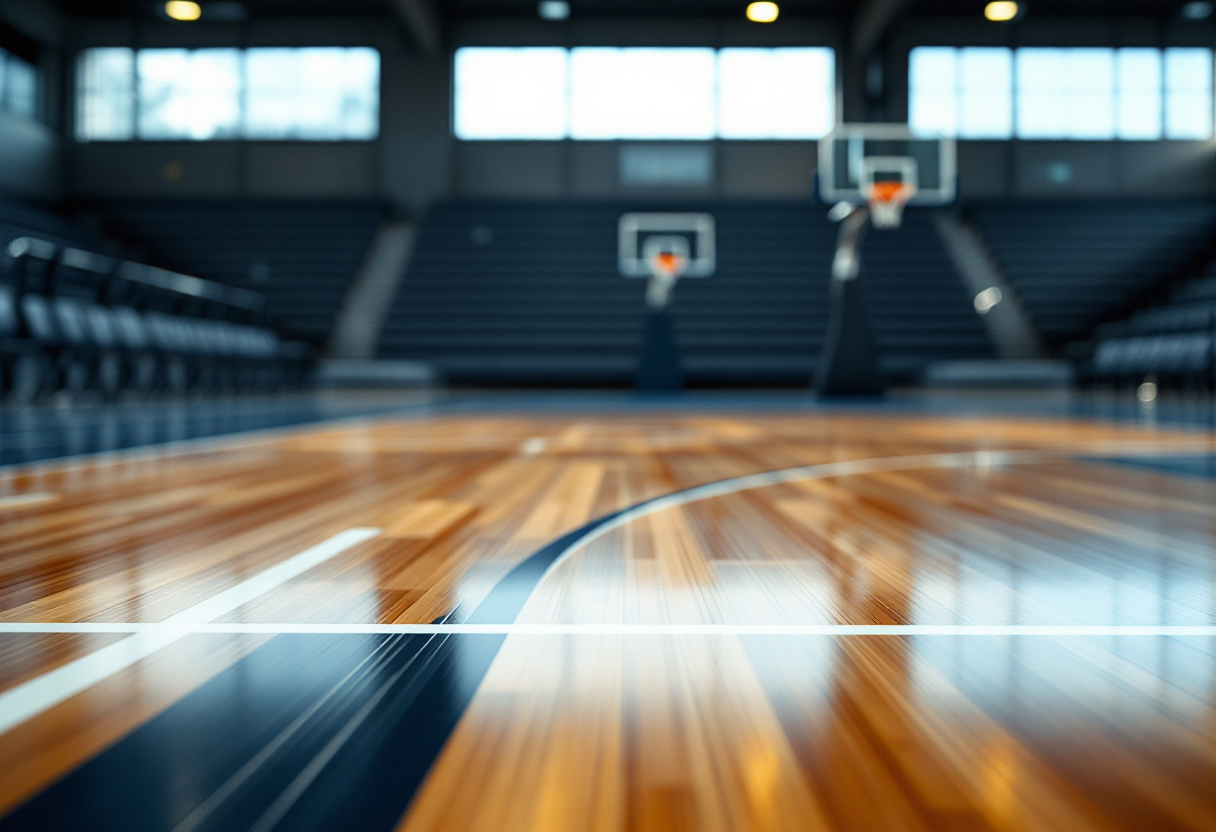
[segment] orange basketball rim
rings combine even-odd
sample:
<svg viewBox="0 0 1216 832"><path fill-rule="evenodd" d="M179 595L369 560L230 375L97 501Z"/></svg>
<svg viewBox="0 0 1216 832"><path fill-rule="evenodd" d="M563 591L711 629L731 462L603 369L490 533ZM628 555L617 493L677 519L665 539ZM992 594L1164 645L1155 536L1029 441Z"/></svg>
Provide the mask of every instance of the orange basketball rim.
<svg viewBox="0 0 1216 832"><path fill-rule="evenodd" d="M903 196L905 191L912 191L912 188L905 183L900 181L881 181L872 183L870 199L874 201L889 203L901 196Z"/></svg>
<svg viewBox="0 0 1216 832"><path fill-rule="evenodd" d="M672 252L661 252L656 255L654 260L659 270L667 274L676 274L683 266L686 259Z"/></svg>

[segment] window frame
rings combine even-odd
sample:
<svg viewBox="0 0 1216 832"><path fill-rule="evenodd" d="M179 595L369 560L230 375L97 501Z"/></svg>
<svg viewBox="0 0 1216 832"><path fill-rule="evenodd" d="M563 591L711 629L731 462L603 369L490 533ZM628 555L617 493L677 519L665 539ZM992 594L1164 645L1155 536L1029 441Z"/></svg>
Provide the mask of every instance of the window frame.
<svg viewBox="0 0 1216 832"><path fill-rule="evenodd" d="M289 142L295 144L369 144L379 141L382 125L383 91L383 56L379 47L370 44L348 45L334 46L268 46L166 47L94 46L82 48L76 53L72 75L71 134L77 144L106 143L172 143L195 144L211 142L251 142L258 143ZM247 55L249 51L266 49L295 51L320 50L367 51L375 56L375 82L364 90L347 90L344 94L348 97L365 95L374 98L374 110L368 135L335 135L329 136L287 135L267 136L249 134L249 108L250 90ZM185 136L149 136L144 133L141 121L146 103L143 99L139 69L139 57L141 53L181 50L192 56L198 52L229 50L237 52L237 84L235 94L237 105L234 130L231 135ZM129 77L123 92L127 100L128 136L91 136L84 133L84 115L87 94L85 73L90 54L102 50L124 50L130 53ZM293 133L304 132L303 121L292 126Z"/></svg>
<svg viewBox="0 0 1216 832"><path fill-rule="evenodd" d="M814 142L829 134L837 123L837 110L839 59L836 47L822 44L768 47L738 46L625 46L585 45L536 47L532 46L508 46L493 44L464 44L451 52L450 120L449 133L454 140L462 142L628 142L632 141L679 142L733 141L746 142ZM704 129L693 134L654 135L621 131L612 135L589 135L576 126L575 73L573 65L575 53L585 50L624 52L686 51L710 53L712 62L712 88L710 94L710 115ZM458 97L462 80L457 74L463 50L541 49L564 50L567 64L565 98L563 105L566 127L562 135L531 136L509 135L463 135L459 115L464 110ZM809 112L807 119L818 127L821 122L826 122L821 133L814 135L783 135L777 130L761 135L724 135L721 55L737 50L756 50L774 53L804 51L820 53L819 60L827 66L827 79L812 78L809 86L817 88L821 79L828 94L828 101L809 101L809 111L822 107L823 112Z"/></svg>
<svg viewBox="0 0 1216 832"><path fill-rule="evenodd" d="M13 117L38 122L43 121L43 97L44 81L42 68L37 63L4 48L0 48L0 111ZM31 83L29 94L30 107L28 111L16 111L10 100L12 67L15 63L24 75L26 72Z"/></svg>
<svg viewBox="0 0 1216 832"><path fill-rule="evenodd" d="M953 129L937 133L966 141L1098 141L1103 142L1210 141L1216 138L1216 50L1209 46L1191 47L1096 47L1092 46L1046 47L1024 45L1016 47L1004 46L987 47L940 44L919 44L907 50L907 121L910 128L916 130L917 99L936 91L935 87L924 86L922 93L914 84L915 55L918 49L951 50L956 66L967 49L992 48L1008 50L1014 68L1009 87L1011 125L1007 136L968 136L961 129L964 91L956 76L949 93L954 111ZM1023 64L1019 54L1054 51L1067 63L1082 52L1101 51L1108 53L1112 70L1109 86L1110 135L1085 135L1063 123L1056 129L1032 135L1026 132L1023 98L1030 94L1021 76ZM1166 70L1170 54L1180 50L1201 50L1206 53L1207 75L1189 94L1203 96L1207 135L1179 135L1169 120L1170 100L1186 96L1187 91L1172 86ZM1154 51L1159 70L1154 89L1125 85L1122 63L1132 52ZM1132 108L1134 98L1150 96L1159 113L1154 128L1156 135L1136 135L1125 118ZM1059 84L1056 92L1066 98L1080 94L1066 84Z"/></svg>

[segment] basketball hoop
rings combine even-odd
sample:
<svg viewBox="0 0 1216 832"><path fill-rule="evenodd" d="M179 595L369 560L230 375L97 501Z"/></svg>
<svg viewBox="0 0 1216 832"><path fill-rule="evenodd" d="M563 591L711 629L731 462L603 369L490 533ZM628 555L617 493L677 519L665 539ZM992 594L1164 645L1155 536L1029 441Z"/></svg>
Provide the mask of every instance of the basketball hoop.
<svg viewBox="0 0 1216 832"><path fill-rule="evenodd" d="M817 171L819 194L824 205L868 205L875 228L894 228L900 225L904 208L909 205L949 205L955 201L957 193L957 163L955 142L952 138L915 134L905 125L884 123L880 124L841 124L820 141Z"/></svg>
<svg viewBox="0 0 1216 832"><path fill-rule="evenodd" d="M646 297L647 305L651 310L662 310L668 305L672 290L679 279L688 277L705 278L715 272L714 219L710 214L627 213L621 216L618 223L618 269L623 276L648 278Z"/></svg>
<svg viewBox="0 0 1216 832"><path fill-rule="evenodd" d="M687 258L677 253L668 251L660 251L652 256L649 261L650 268L653 275L660 275L672 278L681 276L687 267L688 262Z"/></svg>
<svg viewBox="0 0 1216 832"><path fill-rule="evenodd" d="M860 160L859 192L869 205L872 225L877 229L891 229L900 227L904 208L917 193L919 180L917 161L911 157L889 156L871 156Z"/></svg>
<svg viewBox="0 0 1216 832"><path fill-rule="evenodd" d="M872 225L878 229L891 229L900 227L904 208L916 193L917 189L915 185L905 181L878 181L869 183L863 194L869 203Z"/></svg>
<svg viewBox="0 0 1216 832"><path fill-rule="evenodd" d="M675 284L688 268L690 257L689 241L684 236L668 235L657 235L647 238L643 246L643 257L649 269L651 277L647 287L647 305L653 309L662 309L666 307Z"/></svg>

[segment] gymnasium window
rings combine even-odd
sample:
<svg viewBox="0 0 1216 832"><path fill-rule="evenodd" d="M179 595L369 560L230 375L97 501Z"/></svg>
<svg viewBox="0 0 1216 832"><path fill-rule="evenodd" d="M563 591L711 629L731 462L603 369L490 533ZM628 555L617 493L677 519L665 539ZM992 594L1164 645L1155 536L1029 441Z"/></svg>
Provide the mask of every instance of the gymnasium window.
<svg viewBox="0 0 1216 832"><path fill-rule="evenodd" d="M1165 133L1168 138L1191 139L1207 139L1212 137L1213 117L1213 67L1212 50L1204 48L1165 49Z"/></svg>
<svg viewBox="0 0 1216 832"><path fill-rule="evenodd" d="M713 49L693 48L576 48L570 52L570 137L577 139L708 139L713 137L715 128L715 55Z"/></svg>
<svg viewBox="0 0 1216 832"><path fill-rule="evenodd" d="M909 123L915 132L971 138L1009 138L1012 132L1012 54L1008 48L949 48L921 47L911 51L909 73L910 82Z"/></svg>
<svg viewBox="0 0 1216 832"><path fill-rule="evenodd" d="M1114 50L1082 48L1078 49L1030 48L1018 50L1016 56L1016 133L1019 138L1040 139L1110 139L1115 137L1115 99Z"/></svg>
<svg viewBox="0 0 1216 832"><path fill-rule="evenodd" d="M32 119L37 115L38 72L33 65L0 48L0 110L22 117Z"/></svg>
<svg viewBox="0 0 1216 832"><path fill-rule="evenodd" d="M834 52L824 48L739 49L677 48L470 48L457 49L455 63L454 132L459 139L715 139L815 139L831 131L834 111Z"/></svg>
<svg viewBox="0 0 1216 832"><path fill-rule="evenodd" d="M241 55L236 49L204 49L191 51L182 49L151 49L139 51L136 58L138 120L136 131L140 138L157 140L178 139L195 140L233 138L239 136L241 124Z"/></svg>
<svg viewBox="0 0 1216 832"><path fill-rule="evenodd" d="M457 50L455 61L455 102L454 123L456 135L464 139L561 139L568 132L567 53L563 48L484 48Z"/></svg>
<svg viewBox="0 0 1216 832"><path fill-rule="evenodd" d="M304 48L228 49L157 49L97 48L81 53L77 75L76 135L81 141L146 139L151 140L275 139L302 140L368 140L378 134L379 80L379 53L371 48Z"/></svg>
<svg viewBox="0 0 1216 832"><path fill-rule="evenodd" d="M379 52L369 48L344 49L340 48L265 48L247 50L245 54L246 85L244 136L251 139L345 140L374 139L378 133L379 75Z"/></svg>
<svg viewBox="0 0 1216 832"><path fill-rule="evenodd" d="M833 50L824 48L729 48L718 52L718 136L727 139L812 139L824 136L832 129L834 122L835 55Z"/></svg>
<svg viewBox="0 0 1216 832"><path fill-rule="evenodd" d="M1095 48L975 48L919 47L911 51L909 63L909 125L915 132L975 139L1082 139L1099 140L1210 139L1213 133L1213 55L1211 49Z"/></svg>

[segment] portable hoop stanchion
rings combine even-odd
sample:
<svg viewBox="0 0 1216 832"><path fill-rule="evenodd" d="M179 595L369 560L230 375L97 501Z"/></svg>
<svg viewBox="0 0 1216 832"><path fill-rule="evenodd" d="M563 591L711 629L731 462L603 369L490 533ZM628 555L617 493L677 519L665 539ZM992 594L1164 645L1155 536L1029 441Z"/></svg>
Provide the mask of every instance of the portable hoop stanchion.
<svg viewBox="0 0 1216 832"><path fill-rule="evenodd" d="M860 246L868 224L881 231L900 228L908 204L946 204L954 200L955 186L954 143L950 139L915 136L903 125L878 124L870 125L843 125L820 142L819 171L820 198L832 205L828 217L840 224L832 266L831 309L828 329L814 380L814 386L822 396L863 396L883 394L885 387L879 353L872 333L862 280Z"/></svg>

